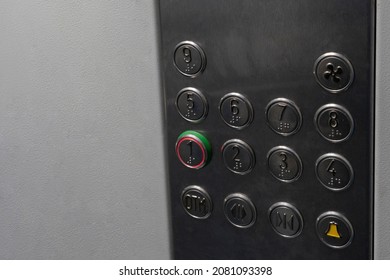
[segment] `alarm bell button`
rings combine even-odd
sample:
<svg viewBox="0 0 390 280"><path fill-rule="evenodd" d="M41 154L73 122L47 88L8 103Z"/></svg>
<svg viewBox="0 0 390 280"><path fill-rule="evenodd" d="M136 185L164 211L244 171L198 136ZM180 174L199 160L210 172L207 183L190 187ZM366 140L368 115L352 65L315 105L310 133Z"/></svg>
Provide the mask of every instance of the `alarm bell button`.
<svg viewBox="0 0 390 280"><path fill-rule="evenodd" d="M341 238L342 238L339 232L337 223L332 221L332 222L329 223L329 225L328 229L326 233L327 236L340 239Z"/></svg>

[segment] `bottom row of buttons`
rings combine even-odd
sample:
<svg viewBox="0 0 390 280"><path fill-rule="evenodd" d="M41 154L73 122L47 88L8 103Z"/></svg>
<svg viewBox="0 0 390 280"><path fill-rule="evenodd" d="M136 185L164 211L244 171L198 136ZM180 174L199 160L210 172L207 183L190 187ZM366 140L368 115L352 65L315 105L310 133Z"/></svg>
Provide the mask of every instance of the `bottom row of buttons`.
<svg viewBox="0 0 390 280"><path fill-rule="evenodd" d="M322 214L317 218L316 228L318 236L323 243L332 248L344 248L351 244L354 235L351 223L340 213L330 211ZM287 238L293 238L299 235L303 229L303 218L299 210L289 203L281 202L272 205L269 209L269 220L275 233ZM256 209L254 205L246 195L239 193L235 193L227 196L224 202L224 213L228 221L233 225L240 228L247 228L253 225L256 220ZM199 219L207 219L211 214L213 206L211 198L205 190L198 186L190 186L185 188L182 194L182 203L185 210L190 216Z"/></svg>

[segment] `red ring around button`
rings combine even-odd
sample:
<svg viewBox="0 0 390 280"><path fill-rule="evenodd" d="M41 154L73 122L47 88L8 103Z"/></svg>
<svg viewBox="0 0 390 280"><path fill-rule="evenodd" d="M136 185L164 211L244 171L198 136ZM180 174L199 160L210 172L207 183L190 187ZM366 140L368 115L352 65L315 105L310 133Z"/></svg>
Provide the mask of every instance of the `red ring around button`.
<svg viewBox="0 0 390 280"><path fill-rule="evenodd" d="M202 167L205 164L206 160L206 154L205 149L201 142L195 138L186 136L187 137L184 137L177 142L176 149L176 153L181 163L187 167L193 169L198 169ZM195 144L199 146L202 152L202 160L198 165L194 166L187 164L181 157L179 150L180 147L182 142L187 140L195 143Z"/></svg>

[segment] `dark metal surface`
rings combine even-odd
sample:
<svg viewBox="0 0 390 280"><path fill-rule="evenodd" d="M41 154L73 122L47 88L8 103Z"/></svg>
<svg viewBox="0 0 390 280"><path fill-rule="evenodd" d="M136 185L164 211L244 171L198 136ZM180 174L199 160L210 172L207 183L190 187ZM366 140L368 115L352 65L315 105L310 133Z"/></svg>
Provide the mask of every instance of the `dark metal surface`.
<svg viewBox="0 0 390 280"><path fill-rule="evenodd" d="M162 41L162 69L164 77L167 146L169 167L174 258L181 259L367 259L372 257L373 138L374 64L374 43L375 1L371 0L248 0L244 1L228 0L161 0L160 5ZM334 94L321 86L313 73L318 58L327 53L336 53L348 58L353 67L353 82L340 92ZM349 111L354 121L353 132L347 140L335 143L324 139L317 130L314 120L317 110L327 104L337 104ZM179 135L186 130L199 131L208 138L212 145L213 153L209 163L198 171L190 169L181 164L175 154L175 144ZM315 165L318 158L327 153L339 154L349 161L355 173L353 183L344 190L337 192L325 188L316 177ZM295 134L286 136L277 134L267 125L266 110L268 104L276 98L283 98L293 101L302 115L302 125ZM317 221L321 213L336 212L346 218L353 227L352 242L345 248L335 249L323 243L317 233ZM296 181L287 183L278 180L267 170L267 153L276 146L286 146L296 152L302 162L302 173ZM223 161L221 150L222 144L231 139L240 139L252 147L256 158L256 164L251 172L245 175L236 174L227 169ZM219 108L221 99L228 93L238 93L248 99L253 109L253 121L242 130L228 126L221 117ZM280 202L295 206L301 215L304 225L299 235L293 238L286 238L277 234L271 224L268 213L271 206ZM207 116L201 123L191 123L181 117L175 105L177 93L185 87L193 87L202 92L207 99L209 108ZM179 72L173 63L176 45L184 41L193 41L201 47L207 59L204 70L195 77L188 77ZM236 227L229 222L224 213L224 199L235 192L244 195L254 204L256 212L254 224L247 228ZM184 189L192 185L200 186L208 193L213 204L211 215L206 219L194 219L184 210L181 197ZM334 82L341 73L337 68L331 69L325 65L325 71L333 71L328 78Z"/></svg>

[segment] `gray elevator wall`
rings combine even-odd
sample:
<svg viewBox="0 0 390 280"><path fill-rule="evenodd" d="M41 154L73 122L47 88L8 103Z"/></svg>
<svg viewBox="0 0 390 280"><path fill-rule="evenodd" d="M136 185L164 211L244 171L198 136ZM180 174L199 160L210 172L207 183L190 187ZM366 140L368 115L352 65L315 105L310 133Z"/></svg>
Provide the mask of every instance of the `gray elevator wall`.
<svg viewBox="0 0 390 280"><path fill-rule="evenodd" d="M141 0L79 0L75 1L53 0L0 0L0 259L156 259L169 258L169 243L163 146L159 72L157 61L156 2Z"/></svg>
<svg viewBox="0 0 390 280"><path fill-rule="evenodd" d="M375 203L374 236L374 254L376 259L390 259L390 169L389 165L390 151L390 48L390 1L386 0L378 0L377 19L377 53L376 61L377 65L376 82L376 112L375 157Z"/></svg>

